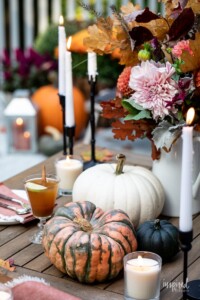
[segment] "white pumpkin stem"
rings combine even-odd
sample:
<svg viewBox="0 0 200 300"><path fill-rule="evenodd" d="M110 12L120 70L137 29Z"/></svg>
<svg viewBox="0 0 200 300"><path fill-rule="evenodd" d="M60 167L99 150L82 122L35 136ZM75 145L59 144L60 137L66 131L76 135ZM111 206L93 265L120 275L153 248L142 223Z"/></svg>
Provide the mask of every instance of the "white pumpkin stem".
<svg viewBox="0 0 200 300"><path fill-rule="evenodd" d="M123 169L126 158L127 157L123 154L119 154L116 156L117 162L117 164L115 174L118 175L122 174L123 173Z"/></svg>

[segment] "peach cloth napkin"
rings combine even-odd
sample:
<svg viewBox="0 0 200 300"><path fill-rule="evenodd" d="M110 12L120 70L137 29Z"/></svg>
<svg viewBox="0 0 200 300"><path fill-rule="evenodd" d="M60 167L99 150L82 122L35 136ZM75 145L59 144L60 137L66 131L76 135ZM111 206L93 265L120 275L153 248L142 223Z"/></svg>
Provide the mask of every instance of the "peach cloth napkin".
<svg viewBox="0 0 200 300"><path fill-rule="evenodd" d="M53 287L45 285L45 284L37 282L33 282L30 281L19 284L12 288L13 296L14 296L14 300L30 300L28 299L35 300L81 300L81 299L71 295L63 292Z"/></svg>
<svg viewBox="0 0 200 300"><path fill-rule="evenodd" d="M0 207L0 221L16 221L24 224L34 219L34 217L31 212L23 215L19 215L14 212L14 211ZM27 200L22 198L17 195L9 188L2 183L0 183L0 193L20 200L25 203L27 203ZM14 206L17 208L21 208L20 204L7 200L0 198L0 202L3 203L10 204L8 205Z"/></svg>

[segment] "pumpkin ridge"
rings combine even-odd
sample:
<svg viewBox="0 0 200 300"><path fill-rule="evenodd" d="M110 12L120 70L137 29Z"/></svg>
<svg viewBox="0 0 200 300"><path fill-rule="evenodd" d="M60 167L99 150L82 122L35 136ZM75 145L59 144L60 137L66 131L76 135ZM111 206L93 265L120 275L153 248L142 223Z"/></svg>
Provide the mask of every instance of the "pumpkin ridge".
<svg viewBox="0 0 200 300"><path fill-rule="evenodd" d="M73 225L74 230L71 233L66 239L65 237L65 241L62 246L62 249L59 250L58 245L58 243L53 240L56 239L56 234L52 240L52 242L54 242L59 253L62 260L64 270L65 270L68 275L69 269L68 271L66 263L65 258L62 254L66 252L65 251L66 245L68 241L71 237L76 231L76 229ZM64 231L69 231L69 228L67 227L62 228L59 232Z"/></svg>
<svg viewBox="0 0 200 300"><path fill-rule="evenodd" d="M132 247L131 242L129 242L128 237L124 235L123 234L123 233L118 231L118 235L119 233L127 242L131 250L133 250ZM115 237L114 240L118 242L122 247L124 251L125 254L127 252L122 242L118 240L117 241ZM104 227L105 226L101 227L101 231L98 233L103 235L106 236L108 235L106 231L102 231L102 230ZM113 231L116 231L116 228L114 228ZM124 224L121 224L121 228L123 225ZM109 230L111 229L113 228L109 228ZM135 234L134 232L134 236L136 236ZM116 225L118 225L117 223Z"/></svg>
<svg viewBox="0 0 200 300"><path fill-rule="evenodd" d="M85 273L84 271L85 276L83 276L85 282L90 282L89 277L90 273L89 270L90 272L91 262L92 253L91 248L91 234L88 234L89 240L88 238L87 247L87 254L88 252L87 261L85 267ZM84 233L85 235L85 232Z"/></svg>
<svg viewBox="0 0 200 300"><path fill-rule="evenodd" d="M112 254L112 249L111 244L108 237L104 235L104 236L108 243L109 257L108 259L109 269L108 273L105 279L106 280L108 280L110 278L111 274L111 269L112 271L111 267L112 263L111 256L113 253Z"/></svg>
<svg viewBox="0 0 200 300"><path fill-rule="evenodd" d="M167 230L166 229L166 225L164 229L164 230L167 237L167 239L171 240L169 239L172 238L175 243L176 241L176 246L177 244L178 246L177 241L174 237L174 235L173 235ZM176 250L177 250L174 246L174 245L173 243L173 251L170 252L174 253L178 253L177 252ZM171 250L172 248L172 247L170 248ZM174 231L175 233L175 230ZM165 238L166 240L166 237ZM166 241L165 242L166 244Z"/></svg>

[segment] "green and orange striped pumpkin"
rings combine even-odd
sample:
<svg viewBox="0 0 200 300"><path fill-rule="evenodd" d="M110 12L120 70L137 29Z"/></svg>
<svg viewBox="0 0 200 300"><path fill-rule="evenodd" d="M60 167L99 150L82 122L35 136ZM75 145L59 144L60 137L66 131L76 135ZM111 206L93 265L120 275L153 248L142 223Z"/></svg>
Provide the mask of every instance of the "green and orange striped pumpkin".
<svg viewBox="0 0 200 300"><path fill-rule="evenodd" d="M98 208L91 202L86 201L82 202L71 202L57 209L55 215L45 224L43 239L43 245L46 255L55 266L62 272L66 273L71 277L85 283L102 282L115 278L123 268L123 258L126 254L136 250L137 244L134 228L127 214L119 209L110 210L104 213L102 209Z"/></svg>

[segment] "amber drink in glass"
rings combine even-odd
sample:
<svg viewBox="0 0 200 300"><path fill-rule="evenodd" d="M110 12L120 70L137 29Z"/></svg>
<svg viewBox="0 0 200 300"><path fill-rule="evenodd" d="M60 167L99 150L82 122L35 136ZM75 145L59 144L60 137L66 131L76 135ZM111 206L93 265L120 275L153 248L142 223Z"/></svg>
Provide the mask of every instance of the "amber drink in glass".
<svg viewBox="0 0 200 300"><path fill-rule="evenodd" d="M45 180L41 178L41 175L32 175L25 178L25 189L28 196L29 200L32 210L33 215L40 220L39 225L38 223L39 230L31 240L34 243L39 244L42 242L42 238L43 228L47 218L51 217L54 208L57 195L58 191L58 183L59 181L57 176L53 175L47 174Z"/></svg>

